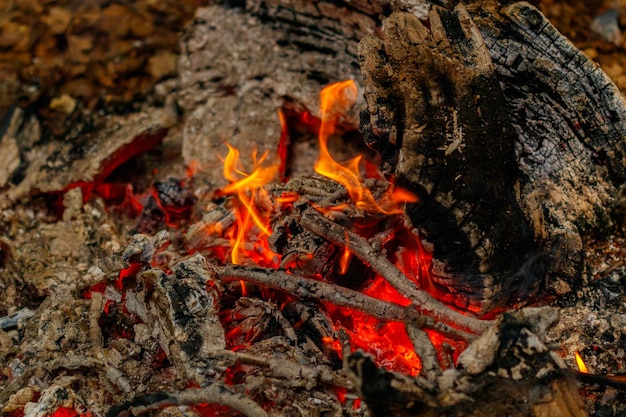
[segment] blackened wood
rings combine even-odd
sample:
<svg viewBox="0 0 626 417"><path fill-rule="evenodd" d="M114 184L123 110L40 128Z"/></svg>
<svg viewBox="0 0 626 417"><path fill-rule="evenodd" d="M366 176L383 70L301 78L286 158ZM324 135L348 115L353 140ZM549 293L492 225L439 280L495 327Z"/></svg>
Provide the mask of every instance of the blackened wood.
<svg viewBox="0 0 626 417"><path fill-rule="evenodd" d="M406 13L394 13L384 24L383 40L369 36L361 42L360 51L368 110L365 114L363 127L370 144L382 150L389 164L389 171L419 194L421 202L408 209L410 217L434 248L433 277L448 290L467 294L468 308L487 310L493 306L493 289L525 263L527 255L535 250L531 230L516 200L515 189L519 187L520 173L516 165L514 150L515 134L505 111L505 102L481 36L464 8L458 6L453 12L435 8L430 15L430 32L416 17Z"/></svg>
<svg viewBox="0 0 626 417"><path fill-rule="evenodd" d="M582 231L597 229L608 223L606 213L616 195L616 186L623 182L626 128L624 103L612 82L553 28L537 10L525 3L509 6L500 13L489 1L475 8L477 26L462 5L451 11L435 7L430 13L429 30L411 13L394 13L384 22L382 39L370 35L360 42L359 55L364 80L367 109L362 115L362 129L369 144L383 154L386 172L417 193L421 201L407 210L415 226L421 230L427 246L433 250L432 284L463 296L459 306L478 312L507 307L533 299L541 289L563 279L572 284L582 270ZM486 44L480 31L490 35Z"/></svg>
<svg viewBox="0 0 626 417"><path fill-rule="evenodd" d="M552 251L552 256L558 264L552 268L548 282L555 282L559 275L570 279L580 270L582 261L582 234L601 233L614 227L624 227L623 219L611 211L619 202L619 189L626 180L626 104L623 94L600 68L555 29L539 11L526 3L520 2L501 9L499 13L486 14L476 13L476 20L489 51L506 100L506 108L517 135L515 149L518 165L527 178L522 184L520 202L533 228L533 232L541 247Z"/></svg>

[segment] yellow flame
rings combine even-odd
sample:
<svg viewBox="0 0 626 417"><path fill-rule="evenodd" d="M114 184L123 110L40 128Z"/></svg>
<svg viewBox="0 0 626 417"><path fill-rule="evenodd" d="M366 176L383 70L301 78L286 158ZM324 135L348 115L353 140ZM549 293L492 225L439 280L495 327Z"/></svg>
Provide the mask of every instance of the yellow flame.
<svg viewBox="0 0 626 417"><path fill-rule="evenodd" d="M249 175L241 169L240 154L237 149L227 144L229 151L224 161L223 176L232 182L221 190L224 195L234 194L244 208L238 210L236 218L237 231L231 240L231 263L236 264L242 264L248 257L245 246L249 238L250 228L256 226L262 235L267 236L271 235L269 216L259 210L259 206L268 206L269 196L263 186L272 181L278 175L280 162L272 163L268 166L261 165L267 159L268 151L259 158L253 152L254 165L252 171Z"/></svg>
<svg viewBox="0 0 626 417"><path fill-rule="evenodd" d="M253 171L248 175L239 168L240 162L239 155L239 151L235 148L227 144L229 152L224 161L223 176L232 182L221 190L225 194L236 194L240 201L246 208L255 225L266 235L270 235L271 231L266 220L262 219L262 216L254 203L257 200L266 201L268 197L267 192L262 187L272 181L278 173L279 169L279 163L274 163L268 166L261 165L267 157L268 152L265 152L259 159L255 161ZM238 180L237 176L243 176L244 178Z"/></svg>
<svg viewBox="0 0 626 417"><path fill-rule="evenodd" d="M345 236L346 246L345 246L341 257L339 261L340 269L339 274L344 275L347 271L349 266L349 262L351 255L351 253L349 249L347 244L349 241L349 237L347 232L346 231Z"/></svg>
<svg viewBox="0 0 626 417"><path fill-rule="evenodd" d="M229 152L224 161L223 176L232 183L223 188L223 193L228 194L232 194L241 191L247 192L248 191L256 190L270 182L276 177L279 169L279 164L277 163L266 166L261 165L267 157L268 153L267 151L257 160L256 155L253 155L255 161L253 170L249 175L238 168L240 163L239 156L239 151L235 148L227 144ZM245 177L239 180L235 174Z"/></svg>
<svg viewBox="0 0 626 417"><path fill-rule="evenodd" d="M575 352L575 358L577 366L579 370L579 372L584 373L589 373L588 369L581 356L580 356L578 352Z"/></svg>
<svg viewBox="0 0 626 417"><path fill-rule="evenodd" d="M357 87L353 80L347 80L329 85L321 91L320 96L321 125L319 132L319 139L320 153L314 167L316 172L337 182L345 187L351 200L355 203L357 207L365 210L387 214L397 214L403 211L399 208L385 209L378 204L369 190L363 184L359 169L359 165L362 157L360 155L342 164L337 162L330 154L328 147L328 139L334 133L338 118L353 106L357 97ZM393 190L388 196L392 203L416 202L417 198L408 191L397 192Z"/></svg>

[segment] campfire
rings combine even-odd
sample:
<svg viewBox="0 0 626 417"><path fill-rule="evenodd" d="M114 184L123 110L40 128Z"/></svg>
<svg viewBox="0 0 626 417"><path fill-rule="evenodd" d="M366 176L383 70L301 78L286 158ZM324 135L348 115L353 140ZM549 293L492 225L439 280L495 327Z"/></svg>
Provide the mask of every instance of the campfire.
<svg viewBox="0 0 626 417"><path fill-rule="evenodd" d="M420 272L429 270L420 264L419 252L408 253L407 247L418 249L418 236L410 233L402 221L402 206L407 202L416 202L416 196L385 181L379 173L369 180L378 192L376 198L361 178L360 155L342 164L335 161L328 150L328 140L334 132L337 117L356 100L356 87L352 80L327 86L321 93L321 118L319 130L320 153L314 170L323 177L296 178L280 186L276 183L270 190L263 188L285 170L279 154L272 161L265 152L256 162L248 175L239 168L239 151L229 146L229 152L224 161L224 175L231 183L217 192L217 196L234 196L234 201L226 199L223 204L232 204L230 227L223 229L207 222L193 225L186 237L188 250L217 256L221 265L233 265L217 272L221 282L241 279L241 296L246 297L254 290L246 283L260 284L261 295L268 288L300 294L299 286L319 293L319 300L326 302L329 333L320 335L321 347L334 352L338 358L342 358L342 347L338 337L338 330L349 334L350 346L367 350L376 356L379 364L412 375L419 374L420 362L401 323L402 312L390 322L381 319L392 317L383 315L381 309L398 310L411 302L381 276L366 270L367 250L373 251L368 241L374 237L382 247L397 252L389 255L404 264L411 280L399 281L400 288L412 285L418 286ZM279 294L267 295L281 306L292 301ZM366 260L353 259L350 240L361 247L356 252ZM326 220L327 217L339 219L348 226L342 232L341 227ZM413 239L406 244L398 244L398 235ZM335 285L336 281L345 282L350 288ZM212 247L211 242L223 242L221 247ZM354 271L360 271L364 277L355 278ZM320 228L333 226L336 230L325 230Z"/></svg>
<svg viewBox="0 0 626 417"><path fill-rule="evenodd" d="M78 144L38 141L0 191L5 236L0 241L0 268L10 302L0 320L0 401L4 415L53 417L141 415L250 416L289 415L426 416L578 416L624 409L623 355L624 315L615 284L623 281L626 103L608 77L553 28L531 5L434 7L424 13L398 5L376 8L320 3L314 10L296 1L241 9L222 4L201 8L181 39L178 76L156 87L157 100L137 113L111 118ZM37 130L37 121L16 108L4 137L23 139ZM548 39L554 45L549 66L538 45ZM302 29L283 14L288 9L306 23ZM583 319L588 330L574 334ZM246 60L258 60L258 71Z"/></svg>

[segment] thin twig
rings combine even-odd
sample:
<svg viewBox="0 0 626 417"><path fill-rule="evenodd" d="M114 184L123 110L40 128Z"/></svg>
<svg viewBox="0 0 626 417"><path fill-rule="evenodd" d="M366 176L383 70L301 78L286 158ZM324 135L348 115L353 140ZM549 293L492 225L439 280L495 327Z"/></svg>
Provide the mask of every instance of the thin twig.
<svg viewBox="0 0 626 417"><path fill-rule="evenodd" d="M369 264L372 269L386 280L403 295L411 300L421 312L449 325L476 334L482 334L493 322L474 318L453 310L434 298L426 292L417 288L409 279L384 256L374 250L367 240L346 228L329 220L312 208L305 210L302 214L300 225L309 231L321 237L342 248L346 248L365 263Z"/></svg>
<svg viewBox="0 0 626 417"><path fill-rule="evenodd" d="M436 330L444 336L454 340L463 340L469 342L476 338L474 334L459 330L421 314L417 309L410 307L403 307L399 305L368 296L360 292L333 284L304 277L286 272L281 270L237 265L229 265L218 269L218 279L223 282L229 282L242 280L248 282L254 283L290 293L302 299L314 299L320 301L328 301L338 306L352 308L382 320L405 322L408 314L419 328Z"/></svg>
<svg viewBox="0 0 626 417"><path fill-rule="evenodd" d="M371 297L357 291L325 282L290 274L281 270L252 267L237 265L228 265L218 269L218 279L224 282L229 282L241 280L263 285L275 289L285 291L303 299L310 298L330 302L337 306L353 308L382 320L403 321L404 317L404 308L399 305Z"/></svg>
<svg viewBox="0 0 626 417"><path fill-rule="evenodd" d="M405 328L414 348L415 353L418 355L421 361L421 365L420 376L422 376L434 384L441 373L441 369L435 348L426 332L421 329L413 322L407 320L405 323Z"/></svg>
<svg viewBox="0 0 626 417"><path fill-rule="evenodd" d="M292 382L299 379L306 381L310 384L319 382L336 386L351 388L351 383L347 380L346 376L333 371L328 366L319 365L314 367L300 364L293 361L275 358L265 359L257 355L253 355L243 352L236 352L228 350L221 350L212 355L213 358L223 359L232 363L238 363L266 368L270 371L273 377L291 380Z"/></svg>
<svg viewBox="0 0 626 417"><path fill-rule="evenodd" d="M169 405L194 405L206 403L224 405L236 410L249 417L268 417L267 413L255 402L241 394L233 391L220 384L213 384L205 388L190 388L180 391L162 392L140 396L135 398L131 401L111 407L105 417L113 417L130 414L134 416Z"/></svg>
<svg viewBox="0 0 626 417"><path fill-rule="evenodd" d="M412 322L417 328L433 330L445 337L452 340L470 343L479 337L478 335L459 330L442 322L437 322L433 317L423 314L417 309L411 305L405 308L405 322Z"/></svg>

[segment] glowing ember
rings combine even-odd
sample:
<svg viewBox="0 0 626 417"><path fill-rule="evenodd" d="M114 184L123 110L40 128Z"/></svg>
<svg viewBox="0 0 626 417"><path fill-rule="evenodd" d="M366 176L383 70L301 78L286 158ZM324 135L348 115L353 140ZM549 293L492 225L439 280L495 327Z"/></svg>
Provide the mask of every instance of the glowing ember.
<svg viewBox="0 0 626 417"><path fill-rule="evenodd" d="M205 403L207 404L201 404L195 405L191 408L201 417L237 417L241 416L241 413L237 412L229 407L215 404Z"/></svg>
<svg viewBox="0 0 626 417"><path fill-rule="evenodd" d="M414 202L418 199L408 191L391 189L383 199L386 207L380 206L369 190L364 187L359 168L362 156L358 156L341 164L334 160L328 149L328 139L334 132L339 115L344 113L355 104L357 93L356 85L352 79L327 86L321 92L320 108L321 114L321 123L319 134L320 155L315 164L315 171L320 174L336 181L345 187L351 199L357 207L369 212L377 212L387 214L402 214L401 204L408 202Z"/></svg>
<svg viewBox="0 0 626 417"><path fill-rule="evenodd" d="M375 357L377 364L388 369L414 376L419 374L421 367L421 360L415 353L411 342L402 323L384 322L355 310L337 307L330 304L325 304L326 308L336 325L342 327L350 337L350 343L354 349L361 349ZM377 276L362 292L373 297L405 306L409 305L410 301L404 297L381 277ZM335 341L325 341L328 347L334 349L341 357L341 345Z"/></svg>
<svg viewBox="0 0 626 417"><path fill-rule="evenodd" d="M335 390L337 394L337 396L339 400L342 404L346 404L349 399L348 396L348 391L346 388L342 387L336 387ZM359 409L361 404L361 400L358 398L354 398L353 401L353 407L354 411Z"/></svg>
<svg viewBox="0 0 626 417"><path fill-rule="evenodd" d="M51 415L50 413L50 417L90 417L93 415L89 412L85 413L78 413L75 409L71 408L63 407L58 407Z"/></svg>
<svg viewBox="0 0 626 417"><path fill-rule="evenodd" d="M582 358L577 351L576 353L575 351L575 359L578 370L582 373L589 373L588 369Z"/></svg>
<svg viewBox="0 0 626 417"><path fill-rule="evenodd" d="M278 116L281 126L281 136L279 141L278 150L278 157L280 161L280 165L279 170L281 180L285 180L285 175L288 150L288 145L289 135L287 127L287 122L284 113L280 110L278 110Z"/></svg>
<svg viewBox="0 0 626 417"><path fill-rule="evenodd" d="M129 267L121 270L116 281L116 286L119 290L123 288L123 281L127 278L134 278L141 271L142 265L139 263L131 263Z"/></svg>
<svg viewBox="0 0 626 417"><path fill-rule="evenodd" d="M359 311L335 306L327 303L325 307L338 327L343 328L350 338L350 343L353 349L360 349L374 356L377 364L390 370L414 376L418 375L421 369L421 360L414 351L412 343L407 334L403 323L395 322L384 322ZM325 340L326 345L335 351L341 357L341 345L333 340Z"/></svg>

